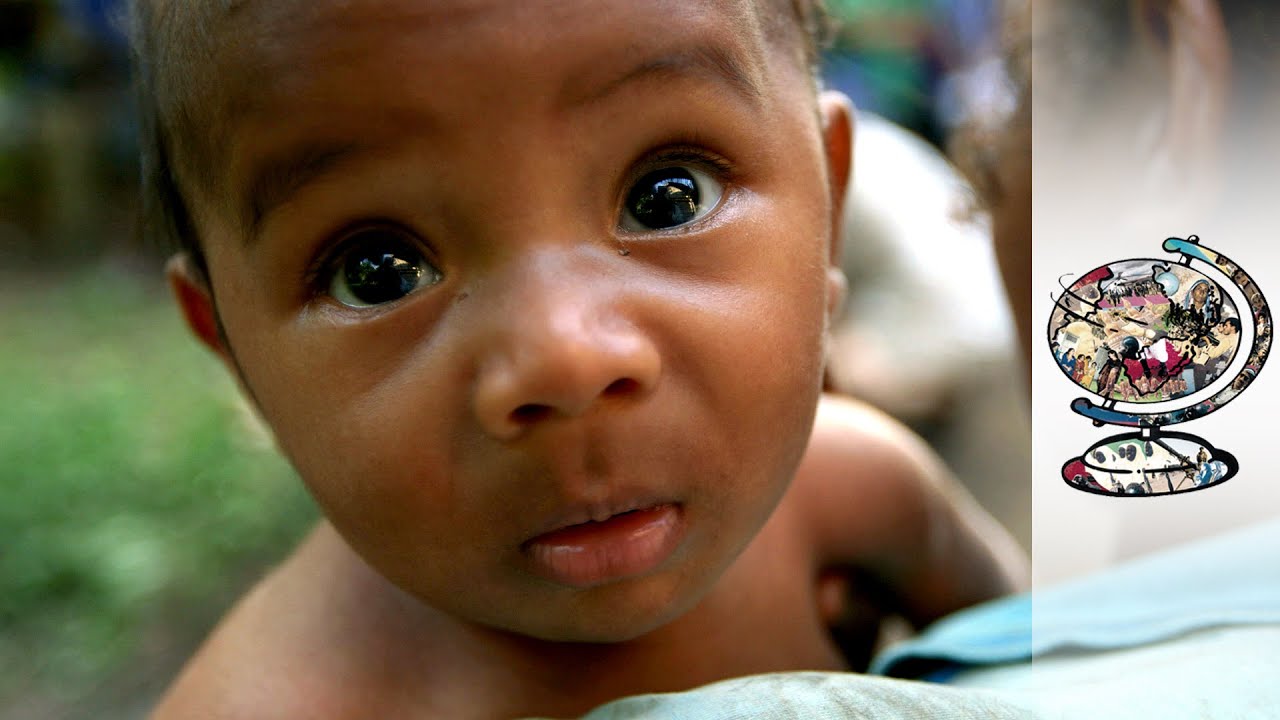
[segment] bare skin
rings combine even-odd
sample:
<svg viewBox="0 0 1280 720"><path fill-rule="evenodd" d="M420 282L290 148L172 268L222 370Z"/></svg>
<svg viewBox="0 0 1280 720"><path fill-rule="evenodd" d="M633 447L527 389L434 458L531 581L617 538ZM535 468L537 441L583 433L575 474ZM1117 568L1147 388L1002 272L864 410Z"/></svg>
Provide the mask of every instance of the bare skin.
<svg viewBox="0 0 1280 720"><path fill-rule="evenodd" d="M962 494L916 437L876 411L845 398L825 399L808 450L794 482L773 516L706 597L684 616L638 639L613 644L551 643L462 623L412 598L366 565L327 524L320 525L295 553L236 607L189 665L154 718L349 718L382 717L429 718L571 717L612 699L641 693L676 691L727 678L774 671L850 669L827 629L848 604L866 601L855 581L831 582L855 571L893 588L898 606L917 625L1018 587L1025 569L1014 542ZM842 591L835 606L829 591L837 587Z"/></svg>
<svg viewBox="0 0 1280 720"><path fill-rule="evenodd" d="M843 290L836 239L853 143L848 102L812 92L797 43L748 2L599 3L355 0L342 3L246 3L209 31L236 39L211 60L218 167L205 183L186 180L208 265L207 279L182 255L170 265L170 281L190 326L237 377L326 515L326 523L224 621L166 698L156 717L497 717L578 714L609 699L770 670L847 669L826 630L833 617L873 596L918 624L1014 588L1020 569L1008 538L954 487L921 444L896 424L849 401L819 399L827 326ZM829 570L857 578L842 598Z"/></svg>

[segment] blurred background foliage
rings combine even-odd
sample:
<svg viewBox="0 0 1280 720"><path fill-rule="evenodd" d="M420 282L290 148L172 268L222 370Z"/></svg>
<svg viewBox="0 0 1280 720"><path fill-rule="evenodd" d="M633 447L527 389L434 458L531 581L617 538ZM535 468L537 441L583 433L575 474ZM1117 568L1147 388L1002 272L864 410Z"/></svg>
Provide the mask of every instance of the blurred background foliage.
<svg viewBox="0 0 1280 720"><path fill-rule="evenodd" d="M126 48L116 0L0 0L0 718L107 718L141 716L229 603L286 552L317 515L292 471L275 452L213 357L188 338L161 282L162 249L143 246L136 233L136 129L129 89ZM865 108L872 108L939 144L959 121L970 66L960 59L991 39L991 0L830 0L831 9L846 22L826 60L827 78Z"/></svg>
<svg viewBox="0 0 1280 720"><path fill-rule="evenodd" d="M301 486L243 404L225 370L187 335L161 281L161 249L143 246L136 232L136 142L123 36L112 21L117 3L0 0L0 493L0 718L140 718L225 608L289 548L317 514Z"/></svg>
<svg viewBox="0 0 1280 720"><path fill-rule="evenodd" d="M313 515L309 501L263 433L255 431L226 374L207 353L186 338L161 286L131 269L109 263L54 277L38 274L5 278L2 292L0 375L0 481L4 494L0 514L0 696L12 718L140 716L139 699L150 698L234 595L298 535Z"/></svg>

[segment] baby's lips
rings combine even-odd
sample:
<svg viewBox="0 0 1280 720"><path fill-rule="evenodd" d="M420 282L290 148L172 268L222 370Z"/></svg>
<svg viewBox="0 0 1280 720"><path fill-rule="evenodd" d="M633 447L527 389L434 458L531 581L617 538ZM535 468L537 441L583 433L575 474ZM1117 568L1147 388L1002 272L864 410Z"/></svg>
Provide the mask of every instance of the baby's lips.
<svg viewBox="0 0 1280 720"><path fill-rule="evenodd" d="M673 503L663 503L613 515L602 521L589 521L566 526L539 535L522 544L522 550L529 561L534 574L558 584L581 588L585 588L644 574L662 564L677 548L684 534L684 517L681 506Z"/></svg>

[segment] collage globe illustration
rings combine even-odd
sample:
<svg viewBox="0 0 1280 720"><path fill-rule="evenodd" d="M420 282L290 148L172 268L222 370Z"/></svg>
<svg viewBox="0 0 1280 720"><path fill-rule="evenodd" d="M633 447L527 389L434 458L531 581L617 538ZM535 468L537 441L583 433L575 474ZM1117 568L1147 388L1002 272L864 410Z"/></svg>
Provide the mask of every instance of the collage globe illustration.
<svg viewBox="0 0 1280 720"><path fill-rule="evenodd" d="M1245 270L1224 255L1206 247L1194 236L1167 239L1162 247L1174 257L1121 259L1098 266L1070 281L1064 276L1048 323L1047 341L1058 370L1086 395L1071 402L1071 409L1097 426L1111 425L1130 429L1102 440L1062 465L1062 479L1073 488L1104 495L1147 496L1198 490L1225 482L1238 472L1236 457L1199 436L1166 429L1216 412L1240 395L1255 380L1270 351L1271 315L1263 294Z"/></svg>

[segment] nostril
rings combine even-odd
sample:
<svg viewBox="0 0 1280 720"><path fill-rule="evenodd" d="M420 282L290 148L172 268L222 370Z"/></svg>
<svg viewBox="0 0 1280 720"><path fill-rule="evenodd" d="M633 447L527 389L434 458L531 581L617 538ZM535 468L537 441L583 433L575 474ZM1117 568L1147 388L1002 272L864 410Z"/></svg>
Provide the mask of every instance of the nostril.
<svg viewBox="0 0 1280 720"><path fill-rule="evenodd" d="M512 423L523 426L537 423L546 419L557 412L558 404L527 403L519 406L512 411L509 417ZM633 394L639 389L640 385L637 381L629 378L622 378L612 382L600 392L600 397L623 397ZM559 408L570 415L577 412L568 408Z"/></svg>
<svg viewBox="0 0 1280 720"><path fill-rule="evenodd" d="M530 403L519 406L511 413L511 418L513 422L523 425L533 423L545 418L551 413L551 407L541 404L534 404Z"/></svg>
<svg viewBox="0 0 1280 720"><path fill-rule="evenodd" d="M632 379L627 378L623 378L614 381L604 389L602 395L607 396L614 396L631 394L636 391L639 386L638 382Z"/></svg>

